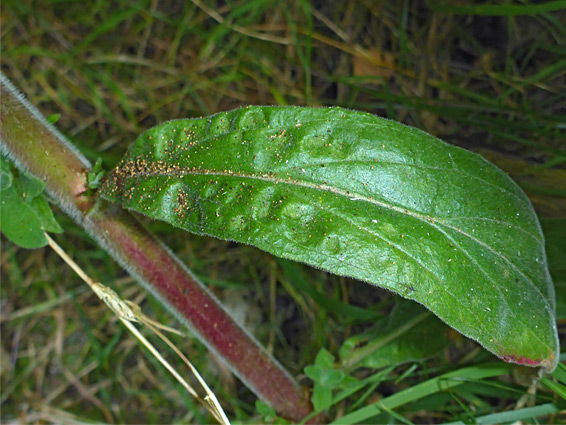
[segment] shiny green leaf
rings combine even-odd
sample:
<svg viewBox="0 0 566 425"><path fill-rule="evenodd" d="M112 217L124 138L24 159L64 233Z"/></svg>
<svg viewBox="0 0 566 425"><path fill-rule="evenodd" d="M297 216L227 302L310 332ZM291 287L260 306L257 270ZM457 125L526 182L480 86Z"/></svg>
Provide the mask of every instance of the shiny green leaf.
<svg viewBox="0 0 566 425"><path fill-rule="evenodd" d="M554 291L547 267L540 225L524 192L504 173L475 154L447 144L419 130L368 114L336 108L248 107L204 118L172 121L149 130L137 139L102 189L104 196L131 209L192 232L254 245L273 254L339 274L367 281L423 304L445 322L506 360L553 370L557 360L558 344L554 313Z"/></svg>

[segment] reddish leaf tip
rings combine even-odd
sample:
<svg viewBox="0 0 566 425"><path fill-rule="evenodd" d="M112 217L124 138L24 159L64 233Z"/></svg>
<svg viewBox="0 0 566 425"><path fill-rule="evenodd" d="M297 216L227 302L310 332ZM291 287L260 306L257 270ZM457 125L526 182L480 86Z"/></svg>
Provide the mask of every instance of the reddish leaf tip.
<svg viewBox="0 0 566 425"><path fill-rule="evenodd" d="M526 357L513 355L502 355L501 358L508 363L515 363L521 365L533 367L540 367L544 368L547 372L551 372L556 366L554 359L554 355L550 354L547 358L541 359L534 359Z"/></svg>
<svg viewBox="0 0 566 425"><path fill-rule="evenodd" d="M525 357L521 357L513 355L505 355L501 357L505 361L510 363L514 363L522 365L533 366L537 366L541 364L541 360L536 360L529 358Z"/></svg>

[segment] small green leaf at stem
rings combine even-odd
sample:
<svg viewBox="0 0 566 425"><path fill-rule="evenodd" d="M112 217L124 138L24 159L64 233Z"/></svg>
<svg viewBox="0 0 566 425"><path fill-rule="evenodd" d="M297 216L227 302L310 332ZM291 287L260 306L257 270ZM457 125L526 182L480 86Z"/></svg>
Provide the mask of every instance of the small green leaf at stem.
<svg viewBox="0 0 566 425"><path fill-rule="evenodd" d="M53 125L57 123L59 120L61 115L59 114L53 114L46 117L46 121L51 124Z"/></svg>
<svg viewBox="0 0 566 425"><path fill-rule="evenodd" d="M94 166L92 171L87 174L87 184L89 189L98 189L102 182L102 180L106 173L102 168L102 158L99 157L96 162Z"/></svg>
<svg viewBox="0 0 566 425"><path fill-rule="evenodd" d="M26 173L20 172L13 173L9 164L4 158L0 157L0 199L0 228L6 237L21 247L31 249L45 246L48 242L43 232L61 233L63 230L56 221L49 205L42 192L45 186L40 180Z"/></svg>
<svg viewBox="0 0 566 425"><path fill-rule="evenodd" d="M526 195L506 174L477 155L445 143L421 131L365 113L336 108L248 107L203 118L171 121L141 134L102 188L103 196L131 209L195 233L250 244L281 257L306 263L324 270L370 282L423 304L443 321L507 361L554 370L557 361L558 339L556 330L554 288L547 268L543 238L537 217Z"/></svg>

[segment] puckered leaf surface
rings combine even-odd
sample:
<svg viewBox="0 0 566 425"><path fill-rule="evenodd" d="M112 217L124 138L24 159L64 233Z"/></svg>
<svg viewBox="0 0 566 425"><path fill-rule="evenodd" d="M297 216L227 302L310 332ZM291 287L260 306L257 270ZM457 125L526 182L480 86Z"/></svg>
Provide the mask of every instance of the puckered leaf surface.
<svg viewBox="0 0 566 425"><path fill-rule="evenodd" d="M475 154L447 144L419 130L369 114L336 108L248 107L204 118L172 121L149 130L137 139L102 189L104 196L134 210L192 232L249 244L285 258L303 262L334 273L367 281L423 304L445 322L505 360L551 369L556 365L558 349L553 287L547 268L542 234L531 204L519 187L504 173Z"/></svg>

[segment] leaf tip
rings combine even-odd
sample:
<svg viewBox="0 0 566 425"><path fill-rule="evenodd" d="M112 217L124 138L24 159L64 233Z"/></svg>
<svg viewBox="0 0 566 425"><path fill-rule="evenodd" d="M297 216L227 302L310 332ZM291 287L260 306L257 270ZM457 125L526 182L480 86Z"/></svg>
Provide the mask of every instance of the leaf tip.
<svg viewBox="0 0 566 425"><path fill-rule="evenodd" d="M536 367L540 367L549 373L555 369L557 365L556 359L554 353L550 353L546 358L542 359L535 359L527 357L514 355L510 354L501 356L502 360L509 363L513 363L525 366Z"/></svg>

